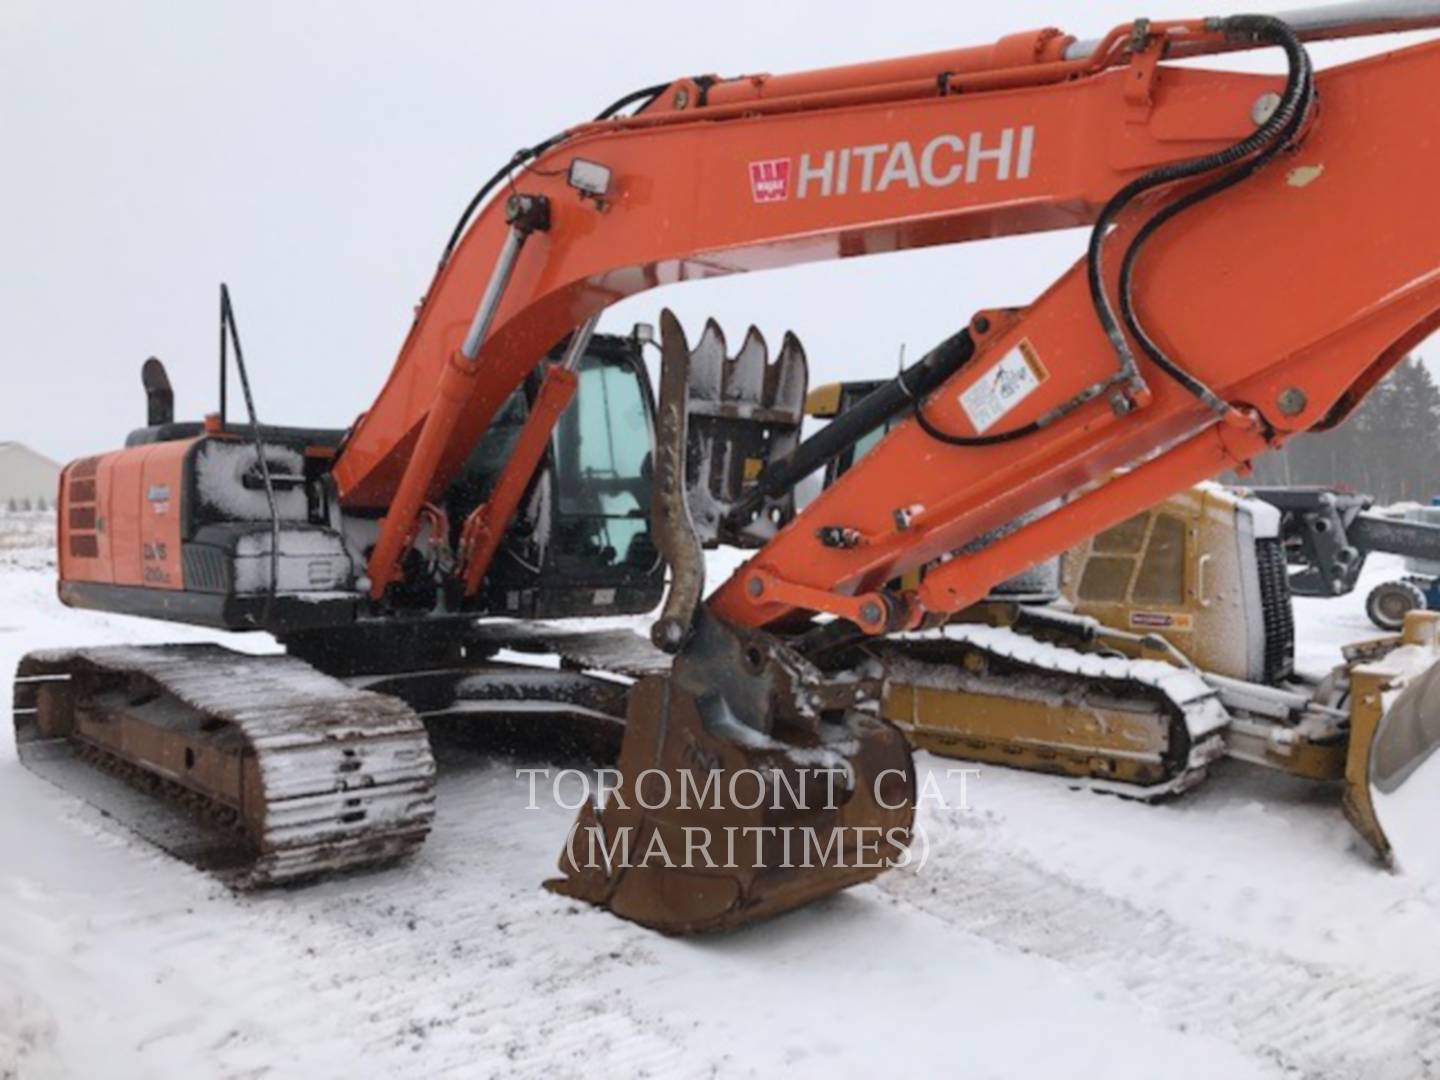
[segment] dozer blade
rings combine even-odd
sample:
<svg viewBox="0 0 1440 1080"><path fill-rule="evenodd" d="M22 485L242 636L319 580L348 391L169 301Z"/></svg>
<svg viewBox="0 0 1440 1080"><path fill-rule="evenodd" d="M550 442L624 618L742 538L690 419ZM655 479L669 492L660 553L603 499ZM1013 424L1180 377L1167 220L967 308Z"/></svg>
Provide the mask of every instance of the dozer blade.
<svg viewBox="0 0 1440 1080"><path fill-rule="evenodd" d="M1440 616L1432 612L1408 612L1400 645L1376 661L1360 664L1351 670L1351 731L1345 778L1344 808L1347 817L1387 865L1431 875L1440 874L1440 846L1435 839L1436 824L1440 821L1440 697Z"/></svg>
<svg viewBox="0 0 1440 1080"><path fill-rule="evenodd" d="M785 911L872 877L903 856L913 819L915 780L908 746L898 728L856 707L875 690L856 680L831 680L771 634L723 625L700 606L704 570L697 516L713 531L743 484L747 462L785 442L784 417L770 406L795 399L795 431L805 392L802 355L787 345L791 360L768 366L752 342L731 362L713 325L692 355L673 313L662 313L662 365L652 530L670 565L673 584L651 639L675 659L669 673L643 678L631 692L617 784L581 811L560 859L561 876L548 886L663 932L681 934L722 929Z"/></svg>

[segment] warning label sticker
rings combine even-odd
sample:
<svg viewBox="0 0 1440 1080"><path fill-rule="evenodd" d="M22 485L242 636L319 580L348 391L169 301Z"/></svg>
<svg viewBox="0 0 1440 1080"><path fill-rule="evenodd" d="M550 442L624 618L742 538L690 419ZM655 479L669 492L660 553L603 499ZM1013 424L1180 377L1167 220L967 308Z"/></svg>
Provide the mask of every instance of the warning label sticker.
<svg viewBox="0 0 1440 1080"><path fill-rule="evenodd" d="M1045 381L1048 374L1029 340L1022 340L977 381L959 396L959 403L977 433L983 433L1023 401Z"/></svg>
<svg viewBox="0 0 1440 1080"><path fill-rule="evenodd" d="M1168 629L1187 632L1193 630L1193 619L1191 615L1183 613L1171 613L1144 611L1132 611L1129 616L1130 627L1141 629Z"/></svg>

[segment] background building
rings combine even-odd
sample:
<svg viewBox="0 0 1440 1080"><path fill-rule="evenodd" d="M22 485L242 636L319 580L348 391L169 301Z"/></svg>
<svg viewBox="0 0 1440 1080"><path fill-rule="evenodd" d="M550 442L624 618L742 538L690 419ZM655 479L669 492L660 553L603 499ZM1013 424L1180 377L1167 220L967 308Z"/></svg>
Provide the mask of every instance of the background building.
<svg viewBox="0 0 1440 1080"><path fill-rule="evenodd" d="M43 509L53 506L57 492L60 468L58 463L18 442L0 442L0 511L11 509Z"/></svg>

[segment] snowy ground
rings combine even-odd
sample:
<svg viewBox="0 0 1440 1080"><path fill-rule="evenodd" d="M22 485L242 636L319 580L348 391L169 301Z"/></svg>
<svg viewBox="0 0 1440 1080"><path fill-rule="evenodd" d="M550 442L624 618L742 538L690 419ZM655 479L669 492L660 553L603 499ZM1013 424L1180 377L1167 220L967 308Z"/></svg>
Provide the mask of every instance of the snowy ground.
<svg viewBox="0 0 1440 1080"><path fill-rule="evenodd" d="M1440 884L1380 872L1341 819L1336 792L1229 763L1202 788L1167 806L1142 806L991 767L967 783L969 811L923 808L926 863L756 928L707 940L669 940L541 891L572 815L552 807L529 811L514 761L474 756L445 762L436 830L421 855L403 868L295 891L237 898L16 765L7 722L0 721L0 1077L77 1077L450 1075L857 1076L879 1072L972 1077L1415 1077L1440 1075ZM70 643L198 638L174 627L64 610L55 602L49 557L0 533L0 673L29 648ZM1361 593L1342 601L1299 603L1303 661L1323 668L1341 643L1374 635L1358 606ZM960 792L944 760L921 755L920 766L958 803ZM1397 568L1378 560L1366 576L1373 581Z"/></svg>

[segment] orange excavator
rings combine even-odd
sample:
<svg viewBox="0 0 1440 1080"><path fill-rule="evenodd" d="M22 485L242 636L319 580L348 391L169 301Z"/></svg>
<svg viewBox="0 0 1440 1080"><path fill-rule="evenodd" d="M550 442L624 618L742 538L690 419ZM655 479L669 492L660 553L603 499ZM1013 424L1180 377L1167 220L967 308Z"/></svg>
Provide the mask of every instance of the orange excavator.
<svg viewBox="0 0 1440 1080"><path fill-rule="evenodd" d="M212 646L82 648L29 654L16 682L17 745L27 764L100 800L144 799L131 823L170 850L245 887L288 882L399 859L422 843L434 811L432 738L488 726L535 745L573 739L618 756L618 782L582 810L552 887L668 933L722 928L795 907L904 860L917 784L905 738L877 714L873 679L828 660L863 640L911 637L985 598L993 586L1193 484L1313 430L1333 427L1440 318L1440 225L1432 190L1440 168L1440 40L1317 72L1307 41L1440 26L1440 3L1343 4L1289 15L1134 21L1088 41L1049 28L970 48L799 74L684 78L646 89L508 159L465 209L388 380L371 408L344 432L266 426L256 418L232 308L222 293L222 411L196 423L175 423L164 367L146 363L150 421L120 450L70 463L60 481L60 597L65 604L275 635L285 654L254 656ZM713 323L691 342L672 314L624 338L595 332L604 308L645 288L724 274L1088 224L1085 256L1027 307L980 307L958 331L816 435L801 439L808 359L792 335L774 357L753 330L734 354ZM1410 710L1403 728L1374 734L1392 787L1418 769L1439 735L1427 710ZM1265 47L1284 54L1285 75L1242 74L1168 62ZM541 620L653 610L670 578L651 640ZM884 439L801 511L795 485L882 428ZM724 543L755 553L703 602L703 550ZM232 350L247 408L241 422L224 416L225 365ZM497 659L527 648L561 655L559 670ZM662 355L657 404L639 360L651 345ZM792 851L790 829L815 845Z"/></svg>

